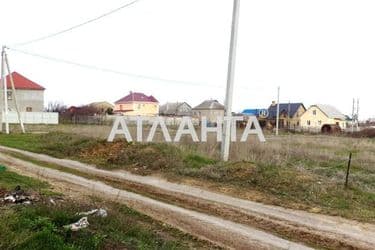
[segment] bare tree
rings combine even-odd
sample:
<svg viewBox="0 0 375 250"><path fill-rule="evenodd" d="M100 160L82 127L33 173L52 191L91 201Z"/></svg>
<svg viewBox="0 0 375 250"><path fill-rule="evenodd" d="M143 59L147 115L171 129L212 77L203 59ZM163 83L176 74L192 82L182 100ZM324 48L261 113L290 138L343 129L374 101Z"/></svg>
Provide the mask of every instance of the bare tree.
<svg viewBox="0 0 375 250"><path fill-rule="evenodd" d="M63 103L59 101L54 101L56 102L49 102L47 108L46 107L46 112L56 112L60 113L64 112L67 108Z"/></svg>

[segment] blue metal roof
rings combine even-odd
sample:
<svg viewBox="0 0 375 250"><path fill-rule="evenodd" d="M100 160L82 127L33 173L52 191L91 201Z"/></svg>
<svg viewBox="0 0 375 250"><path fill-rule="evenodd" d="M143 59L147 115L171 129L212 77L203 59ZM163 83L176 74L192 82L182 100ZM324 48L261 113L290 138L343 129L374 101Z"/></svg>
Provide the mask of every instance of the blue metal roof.
<svg viewBox="0 0 375 250"><path fill-rule="evenodd" d="M279 106L280 106L279 109L280 114L285 113L283 114L288 114L289 112L289 116L292 117L294 116L298 109L301 105L304 107L303 103L280 103ZM277 104L273 105L271 105L268 110L269 112L269 118L276 118L277 114Z"/></svg>
<svg viewBox="0 0 375 250"><path fill-rule="evenodd" d="M268 109L244 109L242 113L243 115L252 116L260 117L264 118L268 117Z"/></svg>
<svg viewBox="0 0 375 250"><path fill-rule="evenodd" d="M261 110L262 109L246 109L242 111L242 114L247 115L253 115L258 116Z"/></svg>

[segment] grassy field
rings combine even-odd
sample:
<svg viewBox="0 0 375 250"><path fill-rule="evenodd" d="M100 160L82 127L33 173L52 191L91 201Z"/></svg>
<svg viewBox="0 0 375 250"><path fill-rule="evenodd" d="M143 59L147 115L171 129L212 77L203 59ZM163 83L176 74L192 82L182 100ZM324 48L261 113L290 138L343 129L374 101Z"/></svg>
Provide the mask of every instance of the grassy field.
<svg viewBox="0 0 375 250"><path fill-rule="evenodd" d="M52 155L57 157L74 159L93 164L105 169L125 169L132 172L145 175L156 174L178 181L204 185L234 195L267 203L345 217L375 223L375 139L370 139L314 135L286 134L279 137L268 135L266 143L259 143L253 138L245 143L233 143L231 150L231 161L227 163L221 162L218 157L220 145L214 142L193 144L188 140L177 145L159 144L130 144L123 141L108 143L103 140L110 128L103 126L68 126L48 127L49 131L60 131L43 134L28 134L0 135L0 144ZM349 152L353 152L353 159L348 189L344 189L345 175Z"/></svg>
<svg viewBox="0 0 375 250"><path fill-rule="evenodd" d="M0 203L0 249L83 249L187 249L196 248L200 249L215 248L211 244L197 240L188 235L153 220L125 206L96 199L73 200L65 199L63 195L58 195L62 200L56 201L58 205L53 205L48 201L52 192L48 184L28 177L22 176L7 170L0 172L0 193L3 194L19 185L29 193L38 194L40 200L30 205L8 205ZM74 233L63 226L77 221L80 217L77 212L86 211L103 206L107 209L109 216L104 218L89 216L89 227Z"/></svg>

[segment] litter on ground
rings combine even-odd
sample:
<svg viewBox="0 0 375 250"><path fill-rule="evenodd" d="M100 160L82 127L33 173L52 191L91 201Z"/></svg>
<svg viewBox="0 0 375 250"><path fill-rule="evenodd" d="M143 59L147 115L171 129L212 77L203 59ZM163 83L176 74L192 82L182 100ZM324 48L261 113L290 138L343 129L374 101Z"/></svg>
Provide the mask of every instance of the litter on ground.
<svg viewBox="0 0 375 250"><path fill-rule="evenodd" d="M6 203L25 204L27 205L32 203L31 202L36 198L28 194L23 190L22 190L20 186L17 186L14 190L10 192L5 194L3 199L2 200Z"/></svg>
<svg viewBox="0 0 375 250"><path fill-rule="evenodd" d="M54 199L50 198L49 201L51 204L56 205L56 201L55 203Z"/></svg>
<svg viewBox="0 0 375 250"><path fill-rule="evenodd" d="M82 215L86 216L93 215L101 217L107 217L108 215L107 211L105 209L101 208L97 209L94 209L86 212L82 212L78 213L78 215Z"/></svg>
<svg viewBox="0 0 375 250"><path fill-rule="evenodd" d="M72 231L78 231L82 229L86 228L90 225L89 224L87 217L83 217L78 221L69 225L64 226L64 228L69 229Z"/></svg>

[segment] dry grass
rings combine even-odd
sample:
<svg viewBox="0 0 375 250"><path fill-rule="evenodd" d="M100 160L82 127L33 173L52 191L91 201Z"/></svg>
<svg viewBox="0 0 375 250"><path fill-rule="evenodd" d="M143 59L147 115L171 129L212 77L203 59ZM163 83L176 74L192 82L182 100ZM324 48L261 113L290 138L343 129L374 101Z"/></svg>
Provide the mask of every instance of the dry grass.
<svg viewBox="0 0 375 250"><path fill-rule="evenodd" d="M316 210L324 213L337 215L371 222L375 222L375 156L375 139L316 135L284 134L278 137L268 134L266 143L259 143L257 139L252 137L245 143L236 142L232 144L230 156L232 162L224 163L219 161L220 151L220 143L216 143L211 135L208 143L193 143L188 137L176 145L179 150L172 146L163 144L144 145L134 144L130 146L125 144L109 146L101 140L107 137L111 127L107 126L93 126L83 125L77 126L61 125L53 127L33 127L34 131L58 131L70 134L78 134L77 138L71 138L65 134L62 138L72 141L68 144L48 145L43 141L42 152L58 155L65 155L99 165L103 167L121 167L138 173L143 166L148 169L141 174L159 174L178 180L183 180L191 178L199 182L204 182L220 189L235 190L236 195L255 191L263 194L261 201L284 206ZM349 152L354 152L353 157L348 189L344 189L344 183ZM29 143L20 146L31 150L34 145L33 138ZM97 138L94 140L82 139L82 135ZM161 140L161 135L157 134L156 141ZM117 151L112 151L110 147L115 147ZM60 136L51 140L58 141ZM16 147L19 142L14 141Z"/></svg>
<svg viewBox="0 0 375 250"><path fill-rule="evenodd" d="M342 182L345 172L349 152L354 152L351 177L352 182L357 182L366 183L365 188L375 193L375 183L371 182L375 177L375 140L366 138L356 138L320 135L285 134L277 137L273 135L266 134L267 143L259 143L256 137L250 137L247 142L240 142L232 143L230 155L230 159L234 162L245 161L260 165L278 167L287 167L303 173L311 173L330 178L333 181ZM82 136L86 136L98 139L105 139L111 130L111 126L81 125L61 125L57 126L32 126L27 129L34 131L57 131L65 133L72 133ZM210 135L207 143L193 143L190 138L183 138L180 143L174 145L183 149L184 152L191 153L198 153L217 160L220 160L220 143L217 143L213 135ZM155 141L160 142L164 140L158 131L155 137ZM135 135L135 128L130 127L131 134ZM144 128L144 138L147 134L148 128ZM241 135L242 131L238 131L238 137Z"/></svg>

